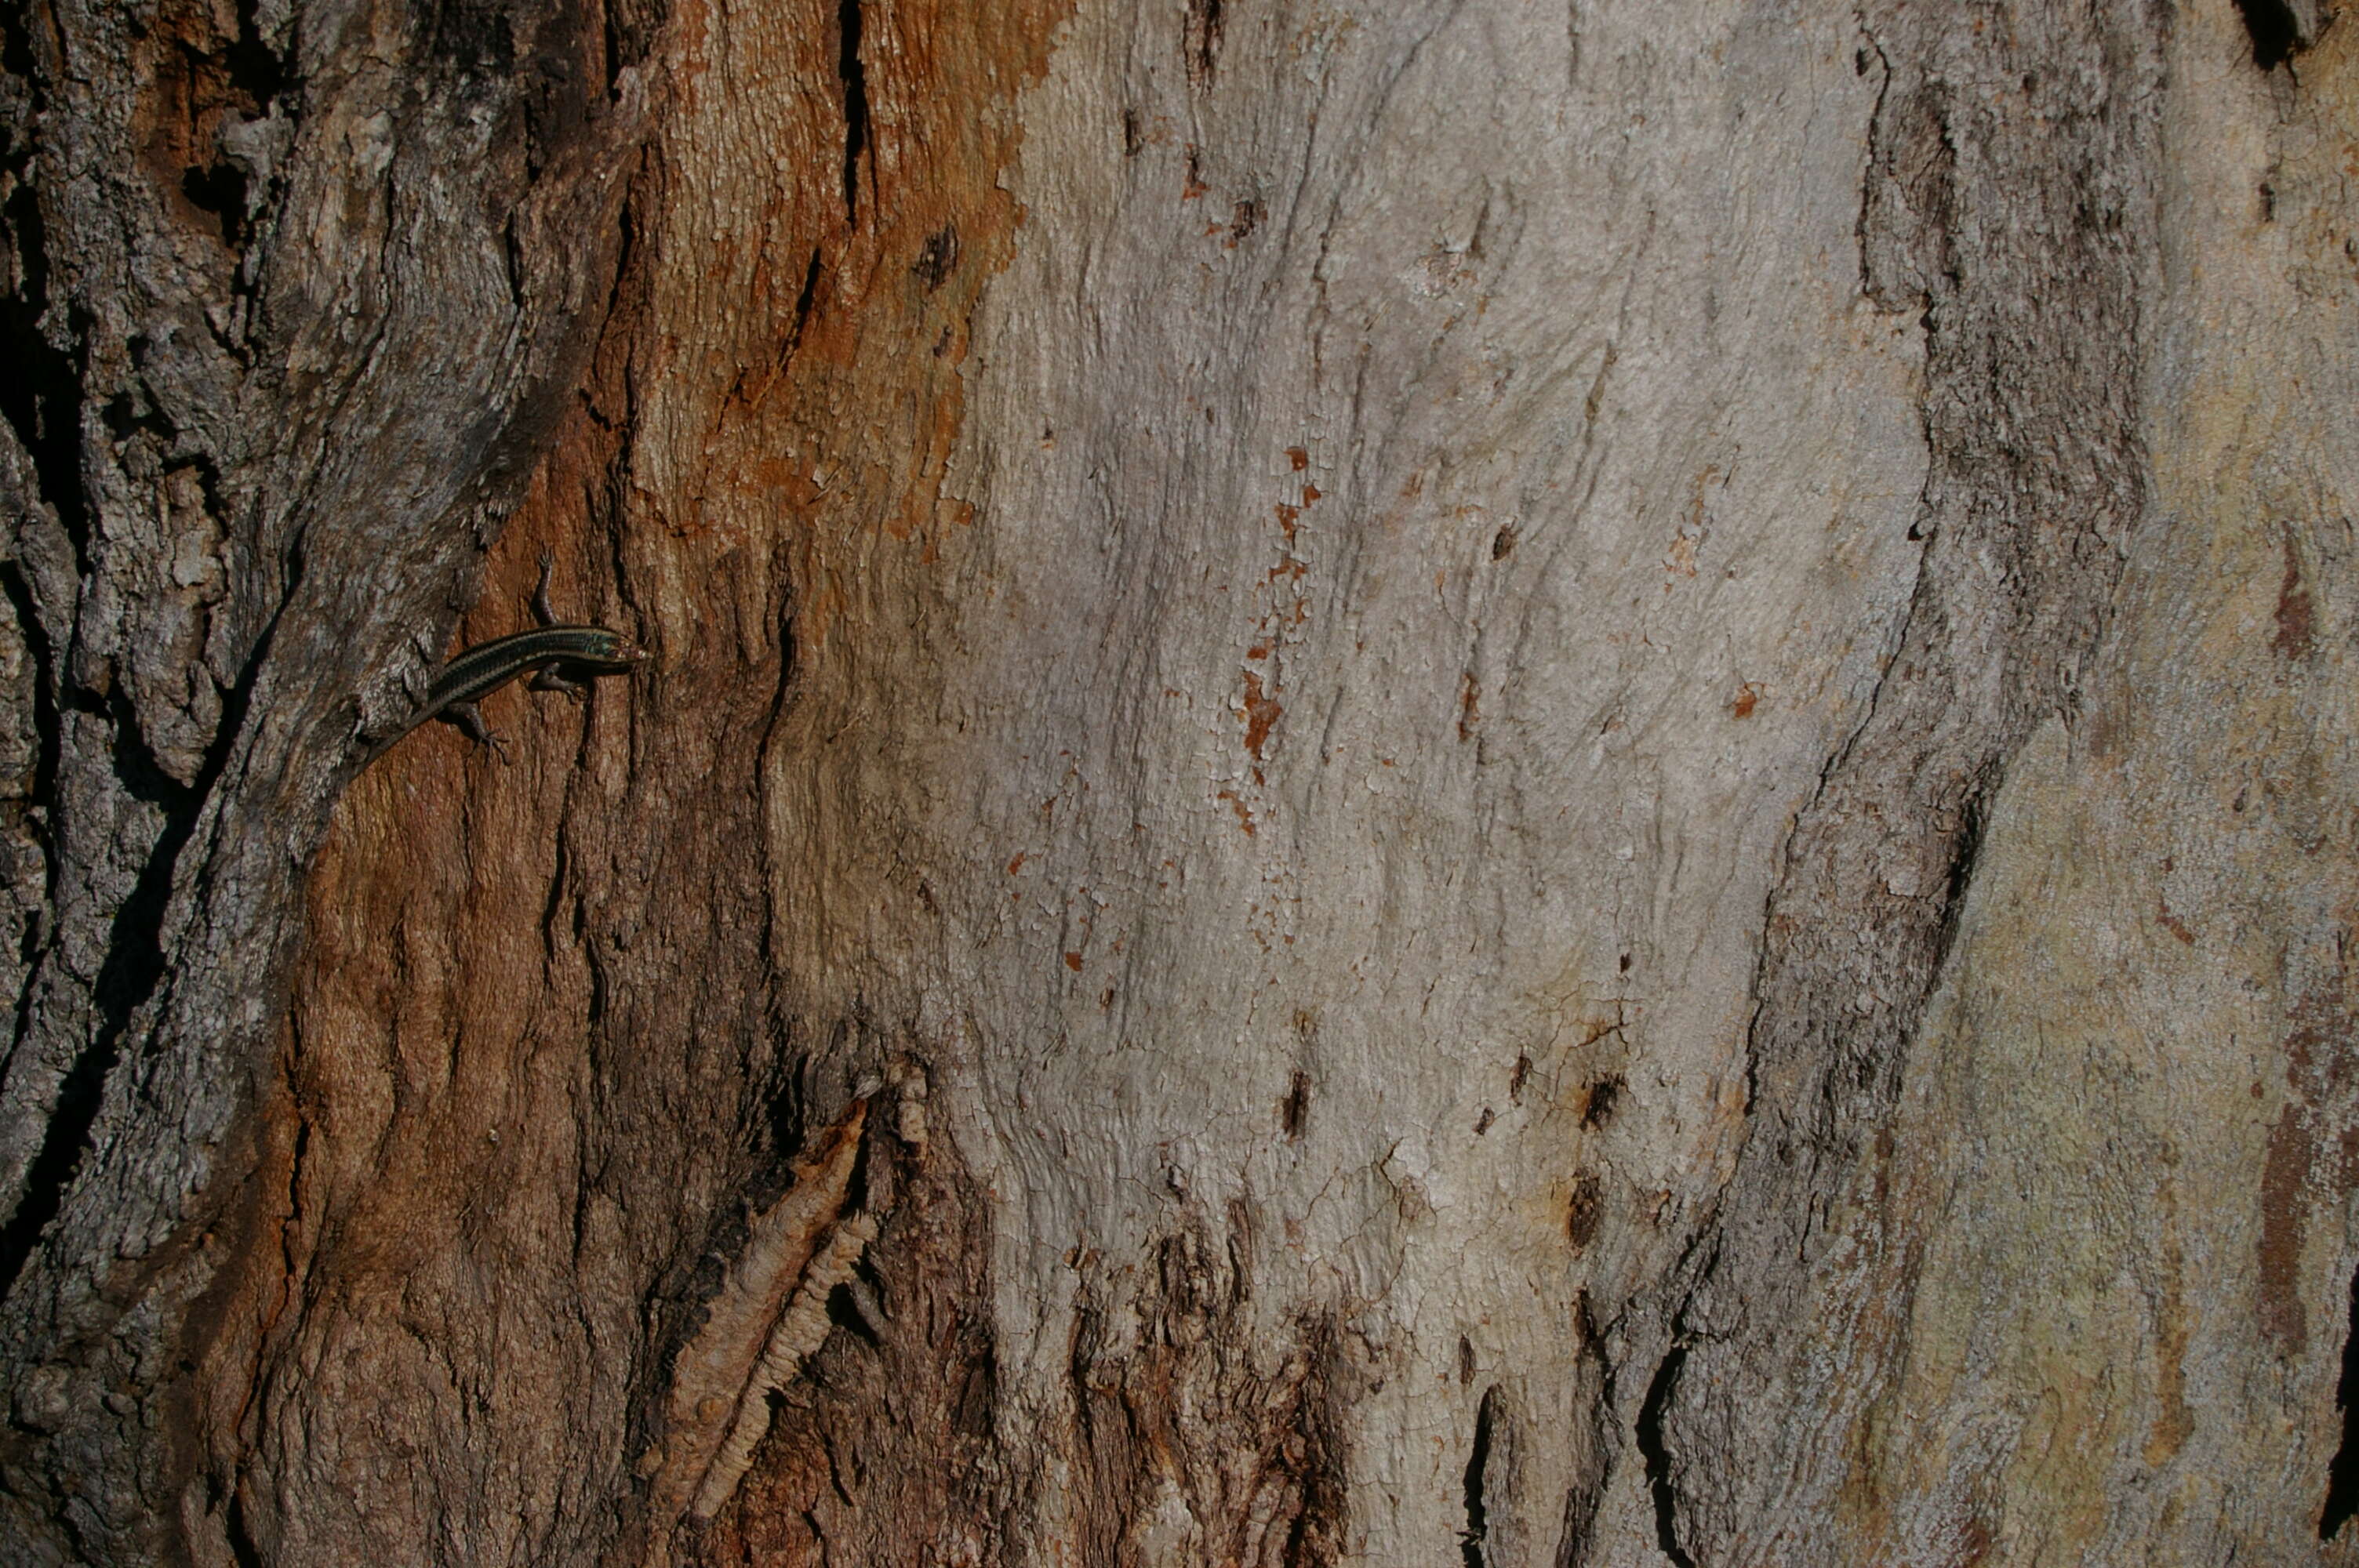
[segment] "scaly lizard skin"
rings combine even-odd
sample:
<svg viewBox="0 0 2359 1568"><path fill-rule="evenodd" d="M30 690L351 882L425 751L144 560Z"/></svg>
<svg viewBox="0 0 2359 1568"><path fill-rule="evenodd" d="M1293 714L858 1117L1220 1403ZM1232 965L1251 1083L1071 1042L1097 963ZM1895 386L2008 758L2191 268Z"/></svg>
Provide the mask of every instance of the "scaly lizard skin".
<svg viewBox="0 0 2359 1568"><path fill-rule="evenodd" d="M552 560L546 553L541 557L539 580L530 601L538 628L500 637L463 650L448 661L411 725L437 717L456 724L475 741L490 746L507 762L505 741L487 728L476 705L480 699L518 676L531 674L530 689L564 691L579 702L588 687L584 677L631 674L648 655L629 638L602 627L559 623L547 600Z"/></svg>

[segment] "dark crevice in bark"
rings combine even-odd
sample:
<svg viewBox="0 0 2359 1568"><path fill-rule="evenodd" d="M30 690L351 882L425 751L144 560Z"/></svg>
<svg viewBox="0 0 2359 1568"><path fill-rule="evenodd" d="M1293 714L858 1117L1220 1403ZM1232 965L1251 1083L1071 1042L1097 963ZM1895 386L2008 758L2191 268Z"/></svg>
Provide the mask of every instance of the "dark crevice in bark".
<svg viewBox="0 0 2359 1568"><path fill-rule="evenodd" d="M860 0L839 0L840 49L839 72L843 87L845 126L845 151L843 164L843 185L848 225L857 222L857 199L860 158L866 150L869 127L869 109L864 67L860 56L863 19Z"/></svg>
<svg viewBox="0 0 2359 1568"><path fill-rule="evenodd" d="M246 1519L242 1494L233 1491L229 1499L224 1524L224 1535L237 1568L264 1568L266 1559L256 1545Z"/></svg>
<svg viewBox="0 0 2359 1568"><path fill-rule="evenodd" d="M219 83L219 105L235 119L251 121L264 116L290 83L283 59L263 40L258 19L258 0L239 0L236 36L216 54L203 54L183 43L184 71L190 81L208 81ZM210 161L183 169L179 189L194 207L215 217L223 244L233 252L241 250L250 232L248 172L245 168L217 149Z"/></svg>
<svg viewBox="0 0 2359 1568"><path fill-rule="evenodd" d="M1670 1474L1670 1459L1664 1441L1663 1418L1688 1352L1675 1344L1656 1369L1635 1424L1635 1438L1641 1455L1653 1504L1658 1548L1677 1568L1693 1568L1692 1560L1680 1546L1677 1534L1676 1498Z"/></svg>
<svg viewBox="0 0 2359 1568"><path fill-rule="evenodd" d="M2268 71L2288 59L2302 44L2298 18L2285 0L2235 0L2251 40L2254 62L2261 69Z"/></svg>
<svg viewBox="0 0 2359 1568"><path fill-rule="evenodd" d="M446 0L425 16L418 52L422 60L446 64L455 77L501 81L510 76L516 62L515 20L498 0Z"/></svg>
<svg viewBox="0 0 2359 1568"><path fill-rule="evenodd" d="M24 7L19 5L0 6L0 71L31 84L38 81L29 37L25 25ZM36 86L33 107L38 111L41 103Z"/></svg>
<svg viewBox="0 0 2359 1568"><path fill-rule="evenodd" d="M1493 1427L1496 1414L1497 1390L1495 1384L1487 1390L1479 1405L1469 1460L1464 1473L1463 1492L1466 1527L1461 1533L1462 1556L1466 1568L1485 1568L1489 1523L1484 1499L1485 1471L1491 1456Z"/></svg>
<svg viewBox="0 0 2359 1568"><path fill-rule="evenodd" d="M2350 1291L2349 1313L2336 1400L2342 1413L2342 1440L2329 1467L2328 1488L2319 1527L2320 1540L2332 1540L2359 1509L2359 1270L2354 1270Z"/></svg>
<svg viewBox="0 0 2359 1568"><path fill-rule="evenodd" d="M501 231L502 251L510 304L520 315L529 309L530 302L527 278L529 265L525 255L516 217L513 212Z"/></svg>
<svg viewBox="0 0 2359 1568"><path fill-rule="evenodd" d="M71 348L60 348L42 328L49 308L46 229L33 181L29 178L30 148L20 145L10 149L7 170L17 183L0 211L0 222L16 252L20 287L0 301L0 343L16 371L0 377L0 417L5 417L32 460L41 499L50 506L75 544L78 557L83 556L89 518L82 482L81 416L84 381L83 351L88 340L89 319L78 307L68 310L67 337ZM88 563L77 560L86 575Z"/></svg>
<svg viewBox="0 0 2359 1568"><path fill-rule="evenodd" d="M1191 87L1200 92L1209 91L1213 81L1224 23L1223 0L1188 0L1185 15L1184 57L1186 72Z"/></svg>
<svg viewBox="0 0 2359 1568"><path fill-rule="evenodd" d="M882 1344L879 1325L866 1309L851 1281L836 1285L830 1292L824 1303L826 1315L831 1323L875 1349Z"/></svg>
<svg viewBox="0 0 2359 1568"><path fill-rule="evenodd" d="M1983 778L1972 782L1955 808L1960 822L1949 849L1950 861L1940 899L1940 918L1934 934L1930 958L1930 979L1943 973L1953 947L1984 844L1990 806L2003 784L2006 770L2006 760L1992 762ZM1913 1035L1917 1019L1911 1016L1906 1029ZM1919 1013L1932 989L1929 983L1925 998L1919 998Z"/></svg>
<svg viewBox="0 0 2359 1568"><path fill-rule="evenodd" d="M284 59L264 41L258 21L259 0L237 0L238 36L222 57L231 88L249 97L257 111L266 111L289 84Z"/></svg>
<svg viewBox="0 0 2359 1568"><path fill-rule="evenodd" d="M236 165L225 161L203 168L191 168L183 172L180 190L197 209L212 214L218 222L223 244L234 250L241 248L245 237L246 209L246 175Z"/></svg>
<svg viewBox="0 0 2359 1568"><path fill-rule="evenodd" d="M816 291L821 272L821 251L815 246L808 263L805 279L799 293L794 311L793 322L787 342L785 358L789 358L799 349L814 308Z"/></svg>

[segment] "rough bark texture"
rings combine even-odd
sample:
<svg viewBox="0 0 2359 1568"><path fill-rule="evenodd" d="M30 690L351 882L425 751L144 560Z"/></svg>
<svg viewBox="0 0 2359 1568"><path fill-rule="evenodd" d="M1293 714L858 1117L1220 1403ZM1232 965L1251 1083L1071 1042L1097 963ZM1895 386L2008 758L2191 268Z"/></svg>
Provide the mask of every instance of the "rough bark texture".
<svg viewBox="0 0 2359 1568"><path fill-rule="evenodd" d="M2359 30L2314 5L1315 5L320 3L125 7L38 0L5 18L5 232L0 748L14 1030L0 1075L0 1555L23 1563L1818 1564L2353 1560L2359 1465L2338 1406L2359 1241L2356 447ZM588 701L495 696L513 768L431 725L388 749L444 648L513 630L544 549L561 609L638 637L654 667Z"/></svg>

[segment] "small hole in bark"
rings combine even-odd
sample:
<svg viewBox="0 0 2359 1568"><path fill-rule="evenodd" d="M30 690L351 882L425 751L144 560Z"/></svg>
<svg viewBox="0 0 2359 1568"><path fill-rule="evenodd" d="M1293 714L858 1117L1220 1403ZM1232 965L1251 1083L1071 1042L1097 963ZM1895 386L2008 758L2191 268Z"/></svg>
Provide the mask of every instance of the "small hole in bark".
<svg viewBox="0 0 2359 1568"><path fill-rule="evenodd" d="M1490 549L1493 561L1502 560L1512 553L1516 546L1516 538L1515 530L1511 527L1502 527L1495 535Z"/></svg>
<svg viewBox="0 0 2359 1568"><path fill-rule="evenodd" d="M1584 1172L1575 1178L1567 1204L1567 1238L1575 1253L1582 1252L1595 1238L1602 1218L1603 1202L1602 1184L1594 1173Z"/></svg>
<svg viewBox="0 0 2359 1568"><path fill-rule="evenodd" d="M1602 1129L1609 1125L1616 1113L1619 1100L1625 1087L1625 1080L1619 1075L1613 1075L1593 1082L1587 1091L1582 1121L1584 1128Z"/></svg>
<svg viewBox="0 0 2359 1568"><path fill-rule="evenodd" d="M929 292L940 287L957 265L960 253L958 235L954 223L947 223L927 239L913 270Z"/></svg>
<svg viewBox="0 0 2359 1568"><path fill-rule="evenodd" d="M246 214L246 176L236 166L224 162L207 168L190 168L183 173L181 191L194 206L216 218L223 243L234 250L243 241Z"/></svg>
<svg viewBox="0 0 2359 1568"><path fill-rule="evenodd" d="M2319 1529L2320 1540L2332 1540L2359 1509L2359 1355L2354 1355L2359 1342L2359 1271L2354 1271L2350 1294L2351 1322L2347 1326L2336 1400L2342 1412L2342 1442L2330 1465L2328 1490Z"/></svg>
<svg viewBox="0 0 2359 1568"><path fill-rule="evenodd" d="M2299 44L2296 17L2284 0L2236 0L2251 39L2255 63L2267 71L2284 62Z"/></svg>
<svg viewBox="0 0 2359 1568"><path fill-rule="evenodd" d="M1299 1069L1293 1073L1288 1093L1281 1104L1280 1116L1282 1130L1289 1141L1301 1136L1307 1122L1307 1113L1310 1085L1307 1074Z"/></svg>
<svg viewBox="0 0 2359 1568"><path fill-rule="evenodd" d="M871 1323L868 1314L863 1311L848 1282L835 1286L826 1300L826 1314L831 1322L873 1347L879 1344L877 1326Z"/></svg>

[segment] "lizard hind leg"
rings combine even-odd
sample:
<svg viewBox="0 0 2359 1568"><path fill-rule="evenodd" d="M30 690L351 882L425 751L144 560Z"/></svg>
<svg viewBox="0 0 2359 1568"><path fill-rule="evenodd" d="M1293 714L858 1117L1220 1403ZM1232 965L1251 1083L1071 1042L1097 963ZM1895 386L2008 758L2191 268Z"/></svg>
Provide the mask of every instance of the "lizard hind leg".
<svg viewBox="0 0 2359 1568"><path fill-rule="evenodd" d="M512 762L504 738L489 729L483 719L477 705L473 702L450 704L439 716L457 726L476 743L490 747L505 765Z"/></svg>

